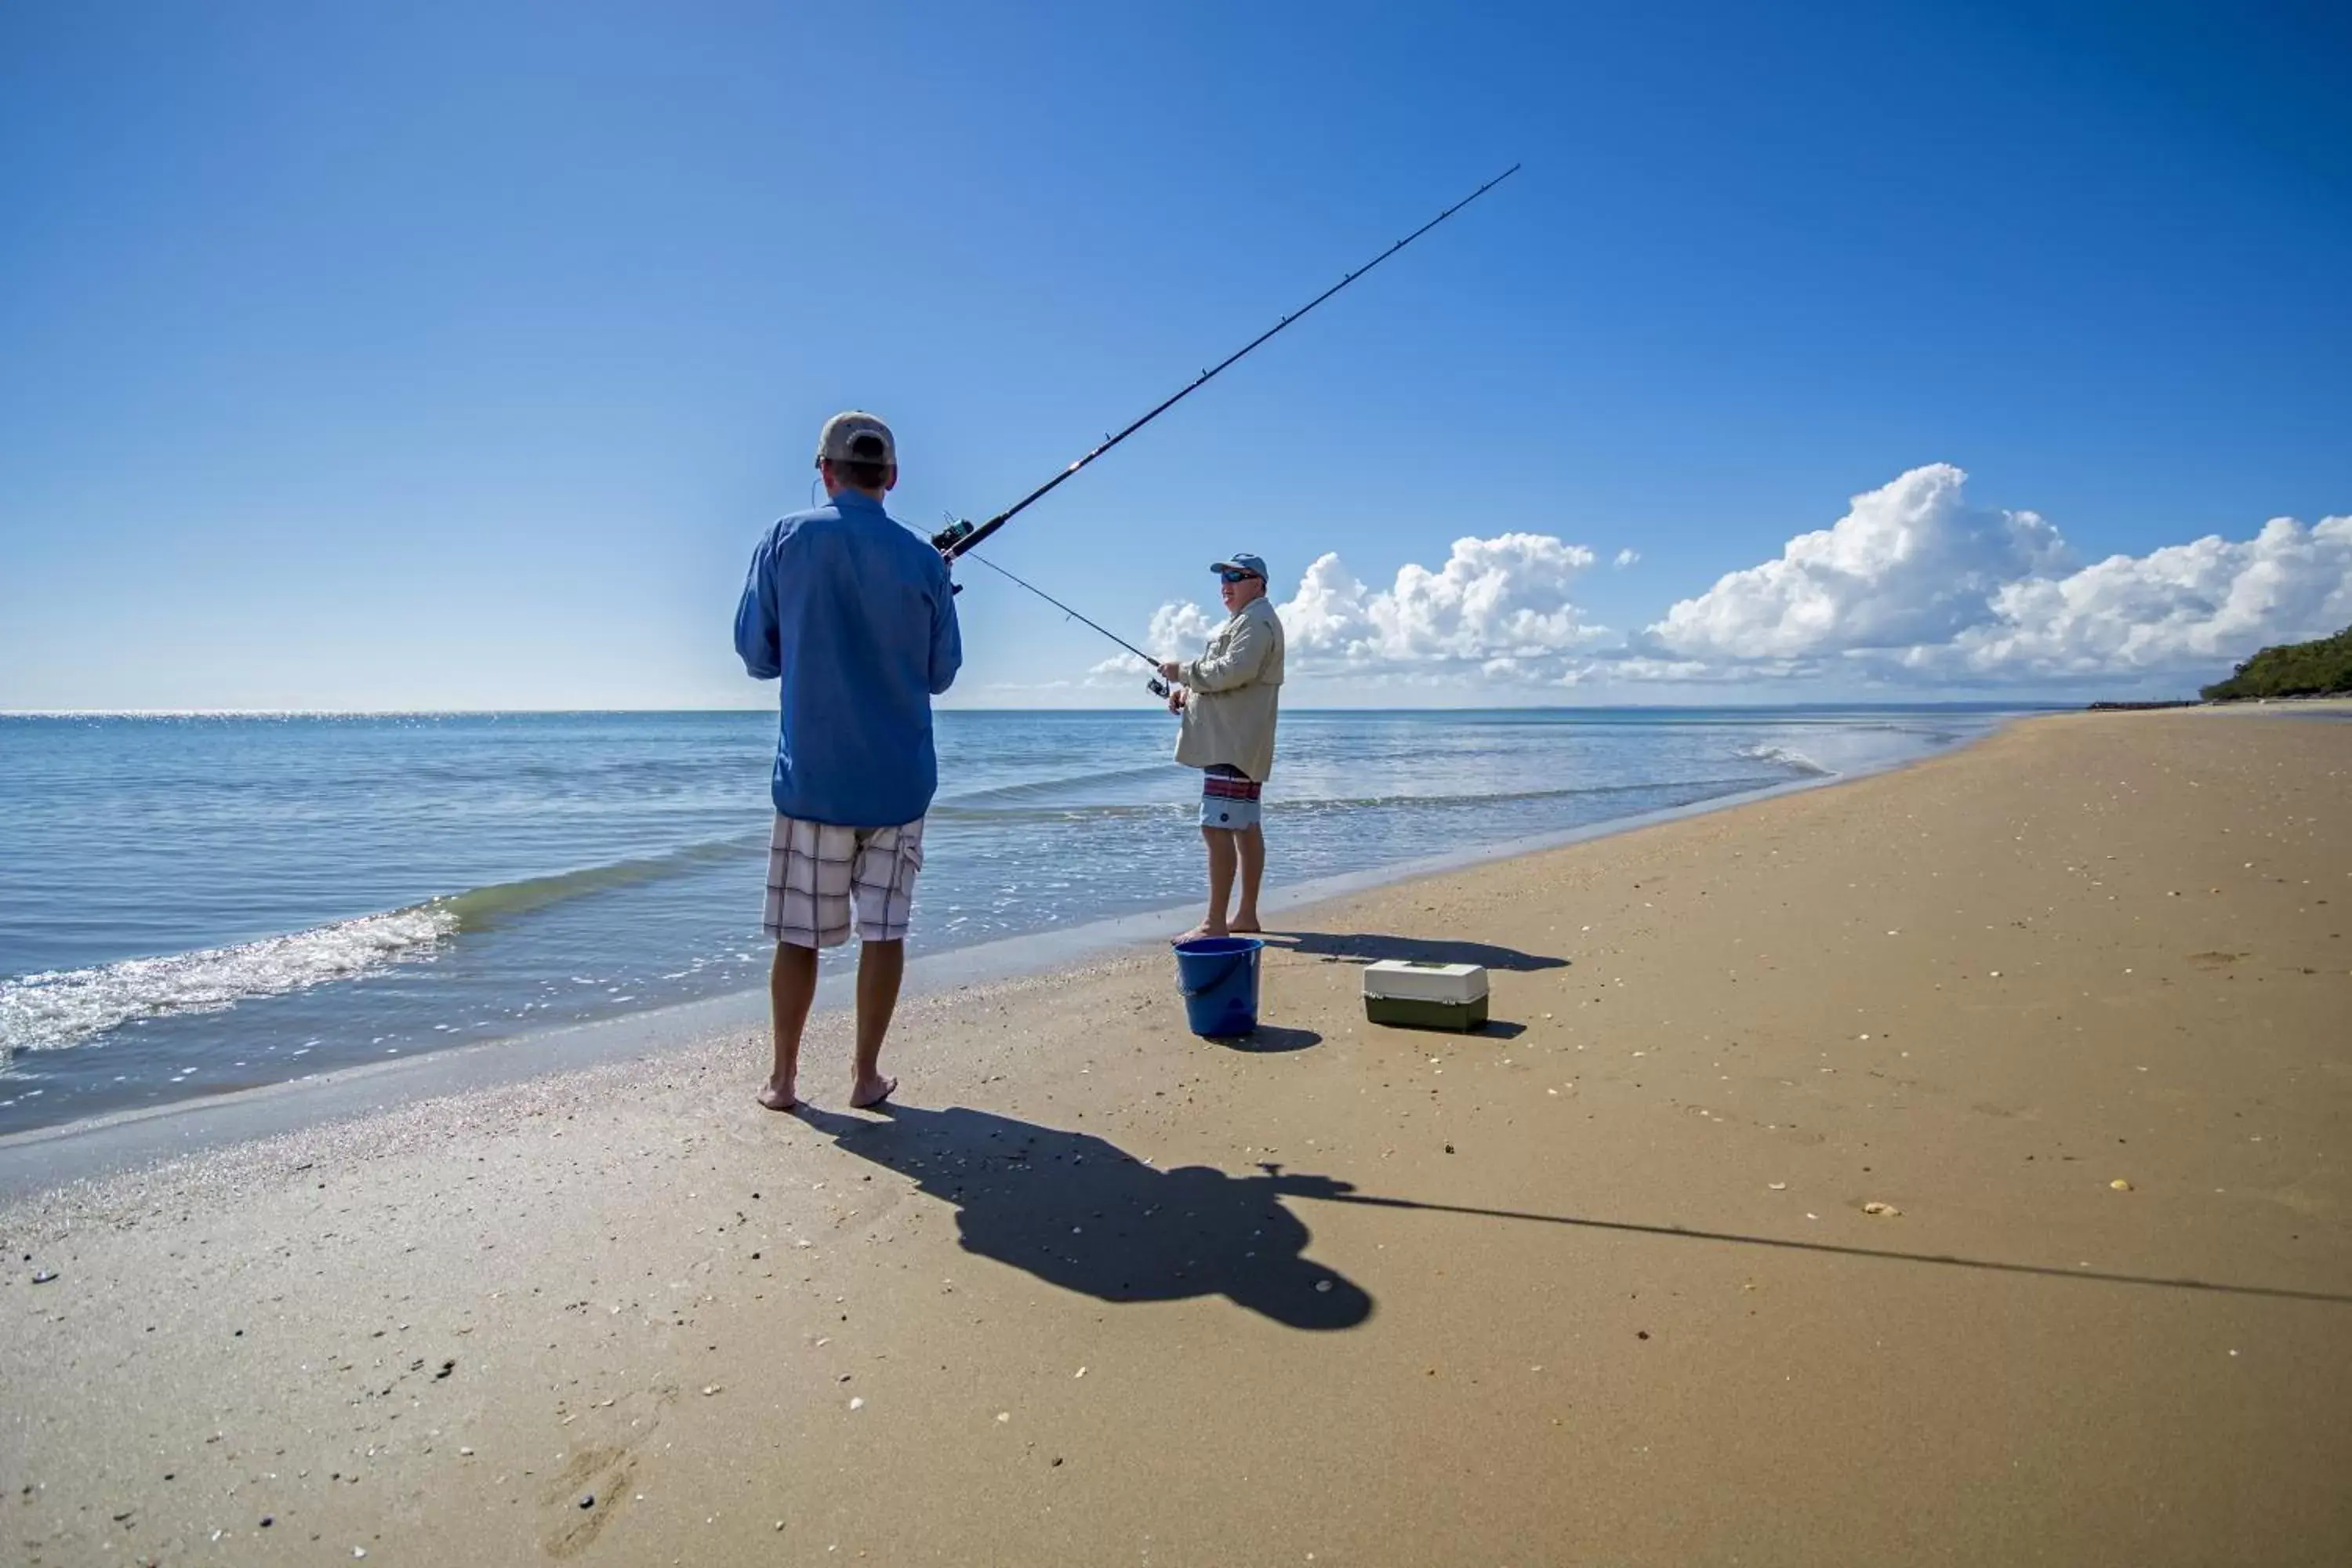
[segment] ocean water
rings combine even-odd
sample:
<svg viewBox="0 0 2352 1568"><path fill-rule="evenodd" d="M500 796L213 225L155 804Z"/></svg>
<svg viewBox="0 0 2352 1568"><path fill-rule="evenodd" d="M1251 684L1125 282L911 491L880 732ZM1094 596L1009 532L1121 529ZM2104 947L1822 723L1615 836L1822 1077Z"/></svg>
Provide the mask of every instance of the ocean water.
<svg viewBox="0 0 2352 1568"><path fill-rule="evenodd" d="M757 712L350 716L0 717L0 1133L681 1002L762 984L768 952L759 937L773 717ZM1268 804L1269 882L1276 886L1895 763L1983 732L2007 710L1941 708L1286 713ZM917 905L916 950L961 945L1180 903L1201 893L1196 774L1170 763L1172 720L1147 712L940 714L941 778Z"/></svg>

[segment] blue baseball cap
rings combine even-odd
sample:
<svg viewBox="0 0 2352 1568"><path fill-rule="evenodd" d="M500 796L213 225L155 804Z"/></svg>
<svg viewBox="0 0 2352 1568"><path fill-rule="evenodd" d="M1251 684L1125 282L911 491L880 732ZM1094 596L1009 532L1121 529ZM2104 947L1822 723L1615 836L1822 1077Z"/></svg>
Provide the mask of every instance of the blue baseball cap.
<svg viewBox="0 0 2352 1568"><path fill-rule="evenodd" d="M1211 570L1220 573L1245 573L1270 582L1269 574L1264 560L1256 554L1246 552L1237 552L1227 559L1213 563Z"/></svg>

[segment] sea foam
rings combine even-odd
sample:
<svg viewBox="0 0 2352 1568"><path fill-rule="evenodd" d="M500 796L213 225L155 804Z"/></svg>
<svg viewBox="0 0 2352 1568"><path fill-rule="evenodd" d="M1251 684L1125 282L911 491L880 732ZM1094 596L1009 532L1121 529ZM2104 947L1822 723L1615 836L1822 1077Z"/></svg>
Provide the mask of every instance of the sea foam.
<svg viewBox="0 0 2352 1568"><path fill-rule="evenodd" d="M1835 771L1800 752L1775 744L1760 744L1744 748L1738 753L1743 757L1790 768L1801 773L1811 776L1831 776Z"/></svg>
<svg viewBox="0 0 2352 1568"><path fill-rule="evenodd" d="M252 998L292 993L328 981L351 978L405 958L422 957L457 930L461 917L446 903L438 902L338 922L239 945L154 957L127 959L91 968L40 973L0 982L0 1068L16 1051L52 1050L76 1046L137 1019L222 1009Z"/></svg>

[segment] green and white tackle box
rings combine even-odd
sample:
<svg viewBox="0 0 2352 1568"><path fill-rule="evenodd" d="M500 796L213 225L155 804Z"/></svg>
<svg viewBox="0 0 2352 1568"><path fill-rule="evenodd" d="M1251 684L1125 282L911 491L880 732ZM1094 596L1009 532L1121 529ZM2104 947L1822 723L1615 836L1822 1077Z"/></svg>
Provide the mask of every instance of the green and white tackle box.
<svg viewBox="0 0 2352 1568"><path fill-rule="evenodd" d="M1390 960L1370 963L1364 971L1364 996L1368 1020L1383 1025L1467 1031L1481 1027L1488 1021L1489 994L1487 971L1482 965Z"/></svg>

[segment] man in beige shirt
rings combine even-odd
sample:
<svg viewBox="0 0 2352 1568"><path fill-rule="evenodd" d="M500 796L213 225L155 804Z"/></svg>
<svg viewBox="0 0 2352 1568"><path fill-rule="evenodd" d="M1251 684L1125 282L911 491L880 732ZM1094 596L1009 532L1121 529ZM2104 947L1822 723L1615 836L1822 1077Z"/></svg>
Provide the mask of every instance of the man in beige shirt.
<svg viewBox="0 0 2352 1568"><path fill-rule="evenodd" d="M1210 895L1207 919L1181 940L1261 931L1256 906L1264 871L1265 849L1260 822L1260 794L1273 765L1280 685L1284 676L1285 633L1267 598L1266 567L1259 556L1244 552L1214 564L1229 619L1213 634L1201 658L1162 662L1159 672L1174 686L1168 703L1182 721L1174 760L1204 770L1201 825L1208 856ZM1225 914L1238 867L1242 887L1240 901L1230 924Z"/></svg>

